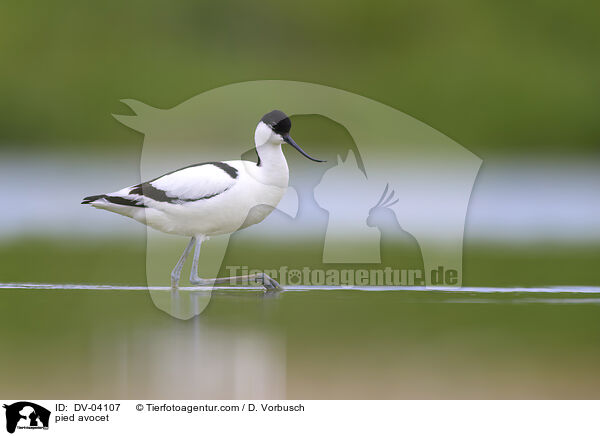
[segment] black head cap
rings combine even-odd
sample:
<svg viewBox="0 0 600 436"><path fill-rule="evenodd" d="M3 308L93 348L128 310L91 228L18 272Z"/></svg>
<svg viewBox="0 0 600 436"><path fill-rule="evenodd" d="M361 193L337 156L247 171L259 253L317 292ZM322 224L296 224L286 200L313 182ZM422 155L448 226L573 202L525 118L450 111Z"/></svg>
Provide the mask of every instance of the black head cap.
<svg viewBox="0 0 600 436"><path fill-rule="evenodd" d="M262 116L261 121L271 127L274 132L281 135L289 134L291 127L291 122L289 118L286 114L278 110L274 110Z"/></svg>

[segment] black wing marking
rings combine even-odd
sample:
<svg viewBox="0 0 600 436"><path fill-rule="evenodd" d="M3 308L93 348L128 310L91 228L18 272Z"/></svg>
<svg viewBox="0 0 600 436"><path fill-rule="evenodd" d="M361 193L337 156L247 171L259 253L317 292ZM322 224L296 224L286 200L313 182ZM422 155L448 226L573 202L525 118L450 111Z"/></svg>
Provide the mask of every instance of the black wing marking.
<svg viewBox="0 0 600 436"><path fill-rule="evenodd" d="M118 196L112 196L104 194L96 195L85 197L81 203L82 204L89 204L95 201L100 199L104 199L110 203L126 206L146 208L147 206L140 202L139 201Z"/></svg>

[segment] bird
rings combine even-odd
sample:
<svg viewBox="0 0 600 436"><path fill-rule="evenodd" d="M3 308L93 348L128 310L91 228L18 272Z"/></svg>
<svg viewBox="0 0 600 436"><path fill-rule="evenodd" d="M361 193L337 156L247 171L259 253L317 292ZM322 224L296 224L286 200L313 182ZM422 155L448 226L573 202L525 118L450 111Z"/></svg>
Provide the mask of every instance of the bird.
<svg viewBox="0 0 600 436"><path fill-rule="evenodd" d="M423 261L421 249L417 240L408 232L402 228L392 207L399 202L394 190L389 191L389 184L386 184L384 191L375 206L370 209L366 222L366 226L379 228L381 236L380 248L381 261L381 265L391 266L397 270L405 271L405 274L412 274L407 283L409 286L416 285L425 285L421 282L424 276Z"/></svg>
<svg viewBox="0 0 600 436"><path fill-rule="evenodd" d="M265 273L221 278L202 278L197 275L201 244L212 236L228 234L261 222L274 210L288 188L289 170L282 148L284 144L290 145L307 158L315 162L326 162L309 156L290 136L291 119L281 110L273 110L262 117L258 123L254 134L257 162L237 160L198 163L169 172L157 178L109 193L85 197L81 203L129 217L152 228L165 233L190 237L189 242L171 273L171 289L175 292L178 288L182 269L193 247L194 252L190 278L190 284L204 286L222 283L253 282L261 285L268 291L282 290L280 284Z"/></svg>

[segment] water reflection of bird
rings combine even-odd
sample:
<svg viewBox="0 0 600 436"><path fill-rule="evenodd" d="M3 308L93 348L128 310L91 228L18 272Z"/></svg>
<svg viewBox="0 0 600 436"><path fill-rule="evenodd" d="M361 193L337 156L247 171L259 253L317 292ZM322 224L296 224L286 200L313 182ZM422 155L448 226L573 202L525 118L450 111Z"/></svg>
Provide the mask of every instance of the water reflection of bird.
<svg viewBox="0 0 600 436"><path fill-rule="evenodd" d="M280 284L264 273L242 276L212 279L203 279L198 276L198 265L201 243L211 236L231 233L237 230L260 222L268 216L282 198L288 185L289 173L287 162L281 148L283 143L289 144L310 160L322 162L313 158L301 149L290 136L291 121L283 112L276 110L264 115L255 130L255 145L259 162L242 161L206 162L177 170L152 180L111 193L86 197L82 203L130 217L159 231L192 237L171 274L172 289L177 288L183 266L191 250L195 246L190 283L200 285L211 285L217 283L232 283L251 280L263 284L266 289L278 289Z"/></svg>

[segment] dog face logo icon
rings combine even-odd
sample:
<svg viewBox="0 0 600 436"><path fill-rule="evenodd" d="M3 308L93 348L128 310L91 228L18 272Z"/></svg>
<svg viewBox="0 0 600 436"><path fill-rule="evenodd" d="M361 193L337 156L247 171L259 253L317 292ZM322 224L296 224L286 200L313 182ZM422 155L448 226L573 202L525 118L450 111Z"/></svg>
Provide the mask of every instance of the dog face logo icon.
<svg viewBox="0 0 600 436"><path fill-rule="evenodd" d="M10 433L14 433L17 428L22 429L48 429L50 416L51 412L45 408L34 403L25 401L21 401L8 405L2 405L6 410L6 430Z"/></svg>

